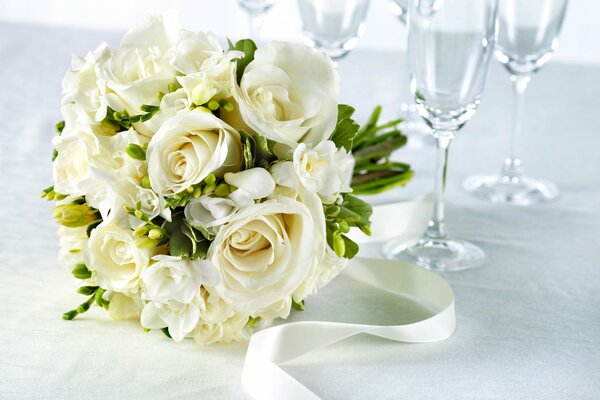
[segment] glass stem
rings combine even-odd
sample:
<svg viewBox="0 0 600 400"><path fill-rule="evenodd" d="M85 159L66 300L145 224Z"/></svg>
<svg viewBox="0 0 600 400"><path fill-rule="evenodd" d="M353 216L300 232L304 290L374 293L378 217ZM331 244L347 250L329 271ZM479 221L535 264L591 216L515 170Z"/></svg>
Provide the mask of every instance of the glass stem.
<svg viewBox="0 0 600 400"><path fill-rule="evenodd" d="M251 12L249 16L249 30L250 38L256 42L257 44L261 44L261 37L264 14L261 12Z"/></svg>
<svg viewBox="0 0 600 400"><path fill-rule="evenodd" d="M446 183L446 176L448 156L449 145L454 136L454 131L434 131L437 143L437 152L433 199L433 213L427 229L424 236L430 239L444 239L446 235L444 224L444 195Z"/></svg>
<svg viewBox="0 0 600 400"><path fill-rule="evenodd" d="M528 75L512 75L511 80L513 84L514 97L513 114L513 128L510 141L510 150L509 157L505 159L502 171L502 176L515 183L523 173L523 170L521 160L517 157L518 142L521 132L522 114L524 103L524 95L531 77Z"/></svg>

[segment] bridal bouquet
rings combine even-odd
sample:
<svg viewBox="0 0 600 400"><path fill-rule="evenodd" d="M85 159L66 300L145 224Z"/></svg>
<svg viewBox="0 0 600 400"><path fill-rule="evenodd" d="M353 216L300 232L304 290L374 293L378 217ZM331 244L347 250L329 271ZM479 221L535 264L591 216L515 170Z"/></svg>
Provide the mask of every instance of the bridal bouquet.
<svg viewBox="0 0 600 400"><path fill-rule="evenodd" d="M203 344L245 339L253 329L303 308L305 298L333 279L359 249L345 234L354 227L369 235L370 205L350 194L354 184L356 193L374 193L406 182L412 174L408 165L386 161L390 153L407 140L394 126L400 121L377 126L378 109L363 130L352 120L353 108L338 104L339 78L332 62L325 54L305 46L274 41L258 49L251 40L241 40L224 51L213 35L182 30L175 19L165 15L152 17L126 34L117 50L103 44L84 58L74 57L63 82L62 122L57 124L53 160L54 185L44 190L41 197L58 202L52 213L60 225L58 233L60 244L59 259L82 283L78 291L88 299L62 318L70 320L95 305L105 308L114 319L138 317L145 330L160 330L177 342L188 336Z"/></svg>

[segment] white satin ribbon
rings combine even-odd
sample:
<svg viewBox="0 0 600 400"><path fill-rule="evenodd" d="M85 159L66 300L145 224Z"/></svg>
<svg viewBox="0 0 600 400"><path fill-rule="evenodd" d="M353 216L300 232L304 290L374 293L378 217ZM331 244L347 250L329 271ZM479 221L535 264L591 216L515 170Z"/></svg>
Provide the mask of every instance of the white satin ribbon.
<svg viewBox="0 0 600 400"><path fill-rule="evenodd" d="M343 274L379 290L405 297L411 298L434 309L432 316L409 324L397 325L374 325L313 321L303 321L284 324L259 331L252 336L249 343L242 375L242 385L248 394L258 400L294 400L317 399L320 398L278 366L280 364L290 361L313 351L362 333L402 342L417 343L440 341L452 335L455 329L454 295L450 285L441 276L411 264L398 261L376 259L356 258L349 263ZM396 218L402 216L406 210L427 212L429 208L426 197L411 202L399 203L400 207L392 208L386 205L385 213L390 221L390 210ZM375 213L382 211L376 207Z"/></svg>

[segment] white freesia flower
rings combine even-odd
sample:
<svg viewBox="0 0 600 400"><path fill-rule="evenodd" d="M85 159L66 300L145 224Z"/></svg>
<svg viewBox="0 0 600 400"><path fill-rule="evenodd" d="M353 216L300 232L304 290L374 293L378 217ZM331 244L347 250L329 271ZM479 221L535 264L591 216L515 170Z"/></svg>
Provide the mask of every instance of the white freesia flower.
<svg viewBox="0 0 600 400"><path fill-rule="evenodd" d="M60 265L67 270L72 270L77 265L84 262L84 256L88 239L86 232L87 227L82 227L70 228L60 225L57 232L60 249L58 255L58 260Z"/></svg>
<svg viewBox="0 0 600 400"><path fill-rule="evenodd" d="M329 199L328 203L335 201L336 196L341 192L352 192L350 185L354 167L354 158L343 148L337 149L335 145L332 141L328 140L320 143L312 149L302 143L297 146L293 155L293 163L296 174L302 185L310 191L319 193L324 200Z"/></svg>
<svg viewBox="0 0 600 400"><path fill-rule="evenodd" d="M162 196L158 196L155 192L150 189L143 188L139 183L130 178L122 178L114 183L111 188L110 200L111 204L111 210L119 212L126 206L132 208L136 208L138 201L141 206L141 211L148 216L151 220L160 215L167 221L171 221L171 210L165 205L165 200ZM130 226L134 229L146 223L133 216L129 216Z"/></svg>
<svg viewBox="0 0 600 400"><path fill-rule="evenodd" d="M269 321L273 320L277 318L287 318L289 315L291 310L292 300L291 295L284 298L275 302L269 306L257 311L256 315L261 317L262 321Z"/></svg>
<svg viewBox="0 0 600 400"><path fill-rule="evenodd" d="M189 260L171 256L159 255L152 258L157 262L143 272L142 277L145 287L145 299L149 301L144 307L141 317L141 322L144 327L154 329L168 327L170 334L175 341L180 341L196 327L200 316L200 312L205 306L200 289L200 285L215 286L220 282L219 272L211 262L206 260Z"/></svg>
<svg viewBox="0 0 600 400"><path fill-rule="evenodd" d="M97 64L107 59L110 55L110 51L106 43L103 43L94 51L87 54L85 58L77 56L72 56L71 67L66 73L62 83L63 89L63 103L74 102L88 113L92 119L98 122L103 120L106 114L105 86L103 81L98 79L97 72Z"/></svg>
<svg viewBox="0 0 600 400"><path fill-rule="evenodd" d="M222 227L209 248L207 259L211 260L220 270L223 282L214 289L224 300L238 310L253 312L269 306L289 296L301 283L309 273L314 262L315 238L315 226L309 210L302 203L286 198L282 198L252 205L237 213L228 224Z"/></svg>
<svg viewBox="0 0 600 400"><path fill-rule="evenodd" d="M108 311L111 318L115 320L122 320L137 317L139 317L143 304L142 300L140 298L139 293L133 294L126 294L115 292L106 292L104 296L106 300L110 301L110 306Z"/></svg>
<svg viewBox="0 0 600 400"><path fill-rule="evenodd" d="M214 228L227 223L238 210L238 207L234 201L228 198L216 197L205 195L189 201L185 208L184 214L186 219L194 226L201 227L214 234Z"/></svg>
<svg viewBox="0 0 600 400"><path fill-rule="evenodd" d="M211 173L220 176L229 171L238 171L242 164L242 151L239 133L210 113L195 110L193 111L182 111L164 123L157 133L151 139L147 149L148 171L153 190L158 194L164 196L171 196L184 190L195 184L199 183Z"/></svg>
<svg viewBox="0 0 600 400"><path fill-rule="evenodd" d="M117 292L133 292L137 291L140 275L148 265L152 250L137 247L135 238L130 229L125 229L120 226L118 218L103 222L92 230L85 254L85 262L89 269L95 272L93 276L100 286L106 289Z"/></svg>
<svg viewBox="0 0 600 400"><path fill-rule="evenodd" d="M339 91L339 78L332 62L324 53L306 46L279 42L272 42L258 49L255 53L255 59L246 67L239 86L234 91L234 96L239 105L242 117L253 129L268 138L292 147L299 143L314 145L326 139L334 129L337 119L337 102Z"/></svg>
<svg viewBox="0 0 600 400"><path fill-rule="evenodd" d="M238 188L228 196L240 207L242 207L254 204L254 200L265 198L271 194L275 188L275 181L269 172L265 169L256 167L254 168L234 173L226 173L224 176L225 182Z"/></svg>
<svg viewBox="0 0 600 400"><path fill-rule="evenodd" d="M245 327L248 321L248 315L236 313L222 322L211 323L207 323L202 320L193 333L193 337L197 344L206 345L216 343L230 343L236 341L247 340L250 335L250 329Z"/></svg>
<svg viewBox="0 0 600 400"><path fill-rule="evenodd" d="M173 92L164 95L160 103L158 112L149 120L143 124L145 128L152 132L158 131L163 124L169 119L175 115L180 111L185 110L189 110L191 104L185 91L180 88Z"/></svg>
<svg viewBox="0 0 600 400"><path fill-rule="evenodd" d="M232 96L234 81L235 64L232 59L243 56L240 52L235 51L231 51L226 53L211 57L203 62L198 72L188 75L176 78L188 96L188 100L190 104L202 105L213 99L217 101L229 98Z"/></svg>

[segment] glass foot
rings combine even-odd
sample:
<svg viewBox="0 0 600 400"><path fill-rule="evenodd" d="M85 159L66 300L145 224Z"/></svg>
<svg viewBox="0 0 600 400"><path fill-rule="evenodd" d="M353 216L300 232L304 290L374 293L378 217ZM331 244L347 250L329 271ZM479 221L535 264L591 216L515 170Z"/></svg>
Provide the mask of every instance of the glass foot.
<svg viewBox="0 0 600 400"><path fill-rule="evenodd" d="M397 259L412 262L427 269L438 272L448 272L457 271L474 268L482 266L485 261L485 254L480 248L473 244L462 240L440 239L433 239L424 237L415 244L411 244L401 240L388 242L382 249L385 257L391 259Z"/></svg>
<svg viewBox="0 0 600 400"><path fill-rule="evenodd" d="M557 198L559 192L555 185L549 182L525 177L512 177L497 175L476 175L467 178L463 183L463 188L475 197L493 203L504 203L524 206L548 202Z"/></svg>

